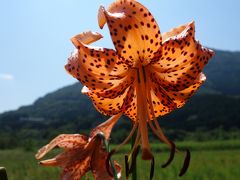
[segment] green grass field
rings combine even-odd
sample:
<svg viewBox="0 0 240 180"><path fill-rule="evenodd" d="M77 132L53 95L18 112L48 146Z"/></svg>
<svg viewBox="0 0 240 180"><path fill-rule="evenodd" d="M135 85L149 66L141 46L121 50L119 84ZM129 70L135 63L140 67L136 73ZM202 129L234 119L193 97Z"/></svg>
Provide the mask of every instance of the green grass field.
<svg viewBox="0 0 240 180"><path fill-rule="evenodd" d="M169 153L165 150L165 146L154 144L153 148L155 159L155 174L154 179L173 180L177 179L186 180L234 180L239 179L240 175L240 140L233 141L200 142L183 142L177 144L180 149L187 147L191 148L192 157L190 167L186 175L180 178L178 174L181 168L184 158L183 154L178 153L170 166L162 170L161 166L168 158ZM8 173L9 180L50 180L59 179L59 174L60 170L58 168L50 167L40 167L34 157L35 152L29 152L19 149L13 150L0 150L0 166L5 166ZM138 180L148 180L149 176L150 162L143 161L138 158ZM113 156L115 160L118 160L123 166L123 158L124 152L120 152L119 154ZM124 172L122 172L123 178L121 179L125 179ZM122 150L126 151L128 147L127 147ZM162 153L159 149L163 149Z"/></svg>

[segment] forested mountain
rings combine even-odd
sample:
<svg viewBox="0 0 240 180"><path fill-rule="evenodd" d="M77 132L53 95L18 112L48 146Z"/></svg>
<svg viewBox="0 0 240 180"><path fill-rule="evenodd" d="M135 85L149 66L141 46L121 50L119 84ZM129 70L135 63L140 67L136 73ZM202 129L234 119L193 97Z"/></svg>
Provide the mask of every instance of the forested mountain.
<svg viewBox="0 0 240 180"><path fill-rule="evenodd" d="M181 109L176 110L171 114L159 119L160 125L164 128L171 138L184 139L194 137L199 139L220 136L226 138L225 136L238 136L240 133L236 134L240 128L240 63L240 52L233 52L216 50L216 55L205 68L205 73L208 79L195 96ZM4 113L0 115L0 148L9 147L10 141L12 146L26 143L29 139L36 140L46 140L60 133L87 133L89 129L102 122L106 118L97 112L90 101L85 95L81 94L81 87L80 82L72 85L62 88L43 97L38 99L32 105L20 107L18 110ZM121 134L126 134L131 125L128 119L124 118L118 125L118 130L113 135L118 142ZM26 141L15 141L20 138Z"/></svg>
<svg viewBox="0 0 240 180"><path fill-rule="evenodd" d="M224 51L215 50L215 55L209 62L205 69L205 73L207 76L207 80L203 86L204 87L208 87L206 88L212 90L215 92L219 92L228 95L239 95L240 93L240 75L239 77L240 69L240 52L236 52ZM204 88L201 89L204 91Z"/></svg>

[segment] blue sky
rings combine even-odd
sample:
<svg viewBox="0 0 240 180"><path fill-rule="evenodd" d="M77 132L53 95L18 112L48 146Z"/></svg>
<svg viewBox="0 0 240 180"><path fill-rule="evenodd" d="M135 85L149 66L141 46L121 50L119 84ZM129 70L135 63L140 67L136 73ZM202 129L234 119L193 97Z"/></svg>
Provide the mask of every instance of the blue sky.
<svg viewBox="0 0 240 180"><path fill-rule="evenodd" d="M0 0L0 100L0 112L15 109L22 105L27 105L32 103L38 98L50 92L62 87L76 82L73 78L68 75L63 68L69 55L74 48L69 39L73 36L83 31L90 30L97 31L104 35L104 38L96 44L99 46L112 47L111 41L106 27L102 30L99 29L97 23L97 12L100 5L108 6L113 1L109 0L89 0L87 1L79 0ZM218 0L220 1L200 0L196 1L190 0L154 0L148 1L138 0L147 7L148 7L157 20L162 32L168 31L170 28L195 20L196 24L196 35L203 45L215 48L236 51L240 51L240 22L239 24L240 14L239 10L240 4L240 0Z"/></svg>

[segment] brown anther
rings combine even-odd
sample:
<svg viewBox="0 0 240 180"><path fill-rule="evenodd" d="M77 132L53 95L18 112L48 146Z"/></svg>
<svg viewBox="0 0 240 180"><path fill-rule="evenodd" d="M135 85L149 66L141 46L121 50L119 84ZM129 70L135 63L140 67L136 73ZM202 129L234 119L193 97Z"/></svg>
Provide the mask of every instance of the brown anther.
<svg viewBox="0 0 240 180"><path fill-rule="evenodd" d="M165 168L172 162L172 161L174 158L176 150L176 147L174 143L170 141L171 146L171 150L169 158L167 162L160 167Z"/></svg>
<svg viewBox="0 0 240 180"><path fill-rule="evenodd" d="M191 155L189 150L187 148L186 153L186 154L183 166L179 174L179 176L183 176L186 172L189 166L190 162Z"/></svg>
<svg viewBox="0 0 240 180"><path fill-rule="evenodd" d="M150 160L154 157L153 156L149 149L142 149L142 159L145 160Z"/></svg>
<svg viewBox="0 0 240 180"><path fill-rule="evenodd" d="M136 161L137 155L138 155L140 150L140 146L136 146L138 147L133 151L132 158L132 162L129 170L129 174L133 172L133 170L136 165Z"/></svg>
<svg viewBox="0 0 240 180"><path fill-rule="evenodd" d="M150 180L152 180L154 176L154 175L155 161L154 156L151 161L151 165L150 174Z"/></svg>

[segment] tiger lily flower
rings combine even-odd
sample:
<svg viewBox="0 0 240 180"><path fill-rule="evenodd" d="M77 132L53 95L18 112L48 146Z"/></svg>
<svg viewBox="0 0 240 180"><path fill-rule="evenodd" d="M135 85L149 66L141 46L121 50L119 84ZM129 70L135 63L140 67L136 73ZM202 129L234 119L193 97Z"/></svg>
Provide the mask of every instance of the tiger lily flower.
<svg viewBox="0 0 240 180"><path fill-rule="evenodd" d="M175 109L182 107L206 79L202 70L214 53L213 51L202 46L195 38L195 26L193 22L180 26L162 34L157 23L151 13L141 4L134 0L117 0L106 9L101 5L98 16L98 22L101 29L107 23L115 49L111 49L91 46L89 44L103 38L99 33L89 31L78 35L71 39L76 49L69 59L65 68L73 77L77 79L84 85L82 92L91 98L96 108L102 113L106 115L114 115L121 112L129 117L137 127L139 131L139 135L135 140L142 143L142 159L149 159L153 158L150 148L147 126L149 125L155 134L163 141L171 146L172 144L164 135L156 119L158 117L169 113Z"/></svg>
<svg viewBox="0 0 240 180"><path fill-rule="evenodd" d="M59 166L63 168L61 175L61 180L79 180L83 176L89 171L91 170L96 180L103 180L101 179L111 180L114 178L109 175L105 165L108 153L103 149L103 140L100 134L103 134L108 140L113 126L121 115L116 115L111 118L107 121L93 129L90 134L90 138L84 135L76 134L62 134L53 139L50 143L41 148L36 155L36 159L40 159L52 149L57 146L64 149L64 152L51 159L40 161L40 164L44 166ZM121 174L121 168L118 163L114 162L115 168L116 169L118 178L120 178Z"/></svg>

